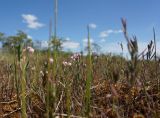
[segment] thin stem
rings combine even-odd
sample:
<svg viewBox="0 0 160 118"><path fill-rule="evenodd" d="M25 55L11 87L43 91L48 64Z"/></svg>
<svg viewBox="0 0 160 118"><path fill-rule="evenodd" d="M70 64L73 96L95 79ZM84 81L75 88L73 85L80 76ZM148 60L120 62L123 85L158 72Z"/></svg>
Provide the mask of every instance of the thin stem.
<svg viewBox="0 0 160 118"><path fill-rule="evenodd" d="M87 59L88 63L87 70L87 75L86 86L85 101L85 114L88 118L89 116L90 110L90 106L91 92L90 87L91 89L92 75L92 65L91 54L91 50L90 37L90 33L89 26L87 27L88 35L88 52Z"/></svg>

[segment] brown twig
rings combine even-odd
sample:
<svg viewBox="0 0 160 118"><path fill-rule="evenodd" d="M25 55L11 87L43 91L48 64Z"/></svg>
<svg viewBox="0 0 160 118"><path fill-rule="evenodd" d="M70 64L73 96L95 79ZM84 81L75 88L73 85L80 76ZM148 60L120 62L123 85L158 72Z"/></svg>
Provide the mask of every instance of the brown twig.
<svg viewBox="0 0 160 118"><path fill-rule="evenodd" d="M2 118L3 118L7 117L16 112L21 110L21 108L17 108L17 109L9 113L2 116Z"/></svg>

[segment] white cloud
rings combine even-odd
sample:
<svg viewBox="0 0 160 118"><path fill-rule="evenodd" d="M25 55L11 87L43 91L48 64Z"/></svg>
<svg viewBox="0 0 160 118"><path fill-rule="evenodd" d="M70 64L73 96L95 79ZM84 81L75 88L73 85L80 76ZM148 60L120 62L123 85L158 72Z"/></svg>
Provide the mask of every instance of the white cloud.
<svg viewBox="0 0 160 118"><path fill-rule="evenodd" d="M106 31L103 31L108 34L110 34L114 32L114 30L110 29Z"/></svg>
<svg viewBox="0 0 160 118"><path fill-rule="evenodd" d="M26 38L33 39L33 37L29 35L26 36L28 37Z"/></svg>
<svg viewBox="0 0 160 118"><path fill-rule="evenodd" d="M70 40L66 40L66 41L62 43L62 47L64 48L71 49L76 49L80 47L80 44L77 42L72 41Z"/></svg>
<svg viewBox="0 0 160 118"><path fill-rule="evenodd" d="M115 34L122 33L122 30L116 30L108 29L110 30L103 31L101 32L99 37L102 38L106 38L111 34Z"/></svg>
<svg viewBox="0 0 160 118"><path fill-rule="evenodd" d="M87 43L88 41L87 37L86 39L85 37L83 40L83 43ZM92 43L95 41L91 38L90 41Z"/></svg>
<svg viewBox="0 0 160 118"><path fill-rule="evenodd" d="M102 43L106 41L104 38L99 41L102 42Z"/></svg>
<svg viewBox="0 0 160 118"><path fill-rule="evenodd" d="M118 43L114 42L107 42L109 43L101 44L103 45L101 46L106 48L102 48L104 52L108 52L115 53L119 54L123 52L122 51L120 44L117 42ZM138 50L140 54L147 46L148 42L144 42L140 41L138 43ZM125 54L128 53L127 43L126 42L122 42L123 46L123 51Z"/></svg>
<svg viewBox="0 0 160 118"><path fill-rule="evenodd" d="M103 47L102 50L104 52L108 52L111 53L109 52L114 53L120 54L122 51L122 50L119 44L114 42L107 42L109 43L102 44L101 47ZM127 51L127 47L124 43L124 53L128 52Z"/></svg>
<svg viewBox="0 0 160 118"><path fill-rule="evenodd" d="M105 52L117 54L121 54L122 52L122 50L120 45L117 41L117 43L115 42L109 42L105 43L101 43L100 45L102 48L102 52L104 52L105 54ZM139 54L143 52L147 47L147 45L148 45L150 41L138 41L138 52ZM124 56L126 56L130 57L129 54L127 46L127 43L126 42L122 42L123 46L123 50ZM160 57L160 41L158 41L157 44L157 55L159 55Z"/></svg>
<svg viewBox="0 0 160 118"><path fill-rule="evenodd" d="M122 33L124 31L120 30L115 30L114 33Z"/></svg>
<svg viewBox="0 0 160 118"><path fill-rule="evenodd" d="M23 14L22 17L25 23L27 23L27 27L32 29L36 29L40 28L44 26L44 24L40 23L39 21L38 23L38 19L35 15L29 14Z"/></svg>
<svg viewBox="0 0 160 118"><path fill-rule="evenodd" d="M88 46L88 38L84 38L82 41L84 42L82 42L84 51L84 55L87 55L87 50L86 49ZM91 44L94 43L94 39L90 38L90 42Z"/></svg>
<svg viewBox="0 0 160 118"><path fill-rule="evenodd" d="M67 41L69 41L72 40L68 37L64 39Z"/></svg>
<svg viewBox="0 0 160 118"><path fill-rule="evenodd" d="M89 39L85 38L83 40L83 45L85 48L88 44L88 40ZM94 43L94 41L91 37L90 42L90 43Z"/></svg>
<svg viewBox="0 0 160 118"><path fill-rule="evenodd" d="M138 49L140 54L143 50L144 51L145 48L146 50L148 43L149 45L150 41L144 41L146 42L140 41L138 41ZM160 41L157 41L157 45L156 43L157 47L156 46L157 49L157 54L160 55Z"/></svg>
<svg viewBox="0 0 160 118"><path fill-rule="evenodd" d="M93 23L89 24L89 27L93 29L96 29L97 27L97 25Z"/></svg>
<svg viewBox="0 0 160 118"><path fill-rule="evenodd" d="M100 33L100 38L105 38L109 36L109 35L108 31L104 31Z"/></svg>
<svg viewBox="0 0 160 118"><path fill-rule="evenodd" d="M41 48L48 48L49 44L48 45L48 41L41 41Z"/></svg>

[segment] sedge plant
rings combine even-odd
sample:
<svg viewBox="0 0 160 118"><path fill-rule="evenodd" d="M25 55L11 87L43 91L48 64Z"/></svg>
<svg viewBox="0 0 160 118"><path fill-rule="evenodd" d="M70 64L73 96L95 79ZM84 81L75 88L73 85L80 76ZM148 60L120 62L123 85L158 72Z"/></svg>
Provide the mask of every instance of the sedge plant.
<svg viewBox="0 0 160 118"><path fill-rule="evenodd" d="M20 83L21 91L21 113L22 111L21 117L23 118L27 118L27 116L26 109L27 111L26 106L27 108L26 103L26 69L28 65L29 62L26 63L26 59L24 55L24 57L22 57L22 47L23 47L20 43L17 47L18 60L20 64L21 74L22 72L21 77ZM18 93L18 90L17 91Z"/></svg>
<svg viewBox="0 0 160 118"><path fill-rule="evenodd" d="M48 65L47 63L48 68L48 72L49 74L47 82L47 97L46 95L47 101L46 99L47 105L47 118L53 118L54 116L54 110L56 99L55 101L56 97L56 79L57 63L57 50L56 45L57 44L53 43L57 41L57 5L58 1L56 0L54 0L55 7L54 12L55 19L54 20L54 37L52 37L52 19L50 22L49 38L49 42L50 44L48 50ZM54 64L53 62L53 67L50 66L49 61L49 60L52 55L53 57L53 58ZM53 53L51 53L51 43L53 46Z"/></svg>
<svg viewBox="0 0 160 118"><path fill-rule="evenodd" d="M89 117L90 110L91 98L91 91L90 87L91 89L92 77L92 64L91 53L91 49L90 34L90 28L88 24L87 28L88 34L88 48L87 63L88 63L87 66L87 76L86 83L85 98L85 116L88 117Z"/></svg>

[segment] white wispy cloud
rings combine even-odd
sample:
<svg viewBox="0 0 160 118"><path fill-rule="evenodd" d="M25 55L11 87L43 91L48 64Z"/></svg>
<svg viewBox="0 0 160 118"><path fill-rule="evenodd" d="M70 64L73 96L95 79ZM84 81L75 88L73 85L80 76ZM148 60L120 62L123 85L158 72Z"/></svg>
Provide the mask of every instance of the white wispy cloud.
<svg viewBox="0 0 160 118"><path fill-rule="evenodd" d="M90 23L89 26L90 28L95 29L97 28L97 25L93 23Z"/></svg>
<svg viewBox="0 0 160 118"><path fill-rule="evenodd" d="M88 40L89 39L85 38L83 40L83 47L86 47L88 44ZM94 39L91 38L90 41L91 44L94 43Z"/></svg>
<svg viewBox="0 0 160 118"><path fill-rule="evenodd" d="M76 49L80 47L80 43L73 41L70 40L70 38L66 38L68 39L62 43L62 47L68 49Z"/></svg>
<svg viewBox="0 0 160 118"><path fill-rule="evenodd" d="M32 39L34 38L30 35L27 35L27 38Z"/></svg>
<svg viewBox="0 0 160 118"><path fill-rule="evenodd" d="M44 26L45 25L39 22L37 17L35 15L29 14L22 14L23 21L26 23L27 23L27 27L31 29L36 29L40 28Z"/></svg>
<svg viewBox="0 0 160 118"><path fill-rule="evenodd" d="M102 48L102 52L105 52L118 54L122 53L122 50L120 44L117 42L118 43L114 42L106 42L108 43L103 43L100 45ZM139 54L146 49L148 44L149 44L150 41L138 41L138 52ZM122 42L123 46L123 50L124 56L128 55L129 56L128 48L127 47L127 43L126 42ZM159 55L160 57L160 41L158 41L157 44L157 55ZM115 47L117 48L114 48Z"/></svg>
<svg viewBox="0 0 160 118"><path fill-rule="evenodd" d="M121 46L117 43L115 42L109 42L101 44L101 47L103 47L102 50L104 52L114 53L119 54L122 52ZM123 43L123 48L124 48L123 52L126 53L127 53L128 50L127 49L126 43Z"/></svg>
<svg viewBox="0 0 160 118"><path fill-rule="evenodd" d="M100 41L102 43L106 41L103 37Z"/></svg>
<svg viewBox="0 0 160 118"><path fill-rule="evenodd" d="M100 38L105 38L109 36L109 35L108 31L104 31L100 33Z"/></svg>
<svg viewBox="0 0 160 118"><path fill-rule="evenodd" d="M44 48L42 49L47 48L48 48L49 44L48 41L41 41L41 48Z"/></svg>
<svg viewBox="0 0 160 118"><path fill-rule="evenodd" d="M72 40L68 37L64 39L67 41L69 41Z"/></svg>
<svg viewBox="0 0 160 118"><path fill-rule="evenodd" d="M88 41L87 37L86 39L85 37L83 40L83 43L87 43ZM92 38L90 38L90 42L93 43L94 41L94 39Z"/></svg>
<svg viewBox="0 0 160 118"><path fill-rule="evenodd" d="M106 39L109 35L114 34L122 33L122 30L114 30L110 29L105 31L100 32L100 33L99 37L104 39L105 37Z"/></svg>

